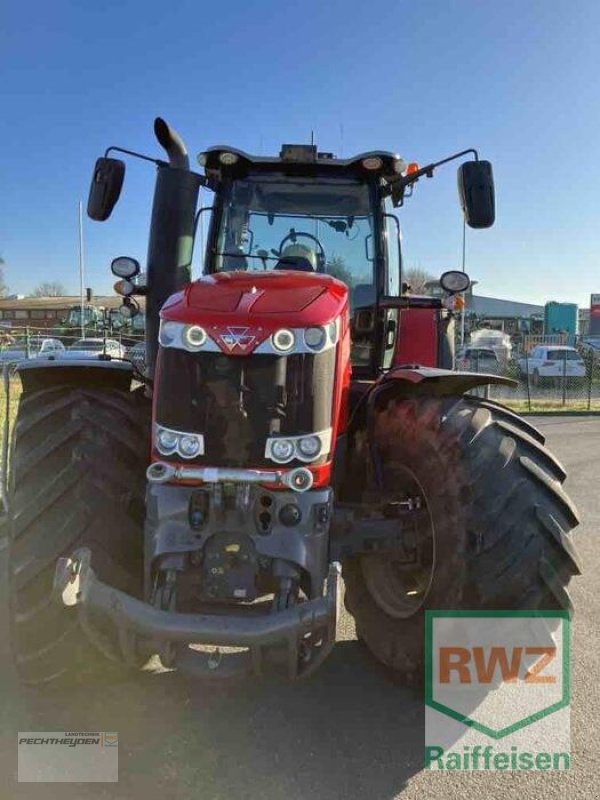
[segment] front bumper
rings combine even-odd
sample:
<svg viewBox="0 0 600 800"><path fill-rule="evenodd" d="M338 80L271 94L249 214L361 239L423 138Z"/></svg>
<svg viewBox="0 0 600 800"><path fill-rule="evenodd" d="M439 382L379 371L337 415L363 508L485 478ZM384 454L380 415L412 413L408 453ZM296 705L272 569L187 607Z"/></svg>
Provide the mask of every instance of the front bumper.
<svg viewBox="0 0 600 800"><path fill-rule="evenodd" d="M58 559L54 580L54 598L64 606L76 606L82 628L95 645L111 658L135 664L154 654L169 652L174 667L205 677L224 677L262 673L266 655L284 656L288 678L295 679L310 674L323 662L335 643L338 611L340 604L340 565L336 562L330 564L325 595L274 613L251 615L247 613L225 614L194 614L163 611L110 586L99 580L91 567L91 550L82 547L69 557ZM189 644L197 646L213 645L213 651L190 650ZM235 648L237 652L223 652L218 648Z"/></svg>

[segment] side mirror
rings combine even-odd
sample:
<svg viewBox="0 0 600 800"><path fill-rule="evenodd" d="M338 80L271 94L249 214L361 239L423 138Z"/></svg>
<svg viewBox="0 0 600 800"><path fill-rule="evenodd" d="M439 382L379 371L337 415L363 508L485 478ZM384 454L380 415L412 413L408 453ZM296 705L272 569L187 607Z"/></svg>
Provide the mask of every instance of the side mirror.
<svg viewBox="0 0 600 800"><path fill-rule="evenodd" d="M462 164L458 170L458 185L460 201L467 225L472 228L487 228L493 226L495 219L495 194L492 167L490 161L469 161Z"/></svg>
<svg viewBox="0 0 600 800"><path fill-rule="evenodd" d="M104 221L108 219L121 193L125 172L125 163L121 160L109 158L99 158L96 162L90 188L87 207L87 213L90 218L96 221Z"/></svg>

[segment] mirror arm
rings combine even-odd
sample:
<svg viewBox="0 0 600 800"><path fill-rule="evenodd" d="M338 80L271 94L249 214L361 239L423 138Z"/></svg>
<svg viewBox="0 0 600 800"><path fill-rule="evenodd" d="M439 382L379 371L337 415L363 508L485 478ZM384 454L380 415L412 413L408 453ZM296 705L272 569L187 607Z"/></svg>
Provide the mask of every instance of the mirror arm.
<svg viewBox="0 0 600 800"><path fill-rule="evenodd" d="M412 186L417 182L419 178L425 176L432 179L434 170L438 167L469 154L473 154L475 162L479 160L478 151L473 148L469 148L436 162L427 165L407 176L399 176L395 179L391 180L385 190L385 195L391 195L395 206L402 205L404 199L405 189Z"/></svg>
<svg viewBox="0 0 600 800"><path fill-rule="evenodd" d="M153 163L160 168L170 167L169 163L163 160L150 157L137 152L115 146L109 146L105 152L104 157L108 158L110 152L117 152L125 154ZM206 186L208 182L207 177L193 173L196 174L199 179L202 186Z"/></svg>
<svg viewBox="0 0 600 800"><path fill-rule="evenodd" d="M159 167L164 167L168 166L168 163L159 159L157 159L126 149L115 146L111 146L106 149L104 156L105 158L109 158L109 153L114 152L118 152L126 154L155 164Z"/></svg>

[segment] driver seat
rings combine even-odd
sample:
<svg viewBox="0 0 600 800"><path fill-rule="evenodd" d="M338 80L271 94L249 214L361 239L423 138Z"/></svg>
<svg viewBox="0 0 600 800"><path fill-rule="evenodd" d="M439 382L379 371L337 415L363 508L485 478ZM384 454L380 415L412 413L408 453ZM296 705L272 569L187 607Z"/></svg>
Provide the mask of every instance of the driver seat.
<svg viewBox="0 0 600 800"><path fill-rule="evenodd" d="M314 271L313 266L309 259L301 256L289 256L280 258L274 268L276 270L292 270L297 271L312 272Z"/></svg>

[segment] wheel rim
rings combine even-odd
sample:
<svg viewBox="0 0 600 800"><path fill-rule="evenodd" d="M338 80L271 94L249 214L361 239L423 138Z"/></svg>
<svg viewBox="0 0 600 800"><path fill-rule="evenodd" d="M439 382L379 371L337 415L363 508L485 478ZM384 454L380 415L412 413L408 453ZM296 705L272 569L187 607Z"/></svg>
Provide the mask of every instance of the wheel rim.
<svg viewBox="0 0 600 800"><path fill-rule="evenodd" d="M421 507L427 514L421 514L417 530L417 536L424 548L424 557L419 564L409 565L385 554L369 554L361 557L361 569L366 586L375 603L392 618L408 618L417 613L425 603L432 586L435 567L435 531L426 493L422 485L412 470L404 465L390 465L393 470L395 485L402 481L405 495L413 496L417 493L421 503Z"/></svg>

